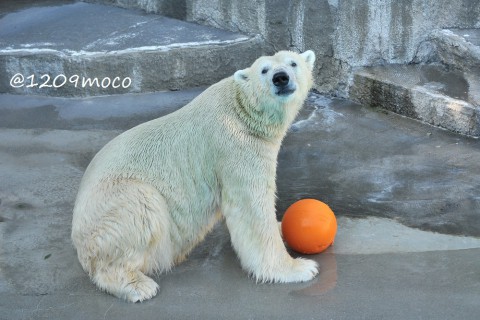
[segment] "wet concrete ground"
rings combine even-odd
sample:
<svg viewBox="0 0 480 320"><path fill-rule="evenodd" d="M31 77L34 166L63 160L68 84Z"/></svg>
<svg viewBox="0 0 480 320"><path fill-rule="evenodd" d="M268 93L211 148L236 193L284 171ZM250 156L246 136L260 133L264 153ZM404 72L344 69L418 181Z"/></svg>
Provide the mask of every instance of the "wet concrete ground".
<svg viewBox="0 0 480 320"><path fill-rule="evenodd" d="M283 212L287 205L296 199L304 197L321 197L339 214L357 217L373 215L393 219L409 226L432 231L480 237L480 226L478 222L480 211L480 140L454 134L386 111L377 111L343 100L332 100L312 95L300 118L291 128L279 157L278 181L279 187L279 211Z"/></svg>
<svg viewBox="0 0 480 320"><path fill-rule="evenodd" d="M0 319L115 319L119 318L206 319L419 319L475 319L480 311L480 141L441 130L388 112L378 111L346 101L311 95L304 109L287 136L279 156L278 179L278 217L295 199L314 197L329 204L338 217L339 230L334 247L321 254L310 256L322 266L319 276L309 283L283 285L255 284L241 269L224 226L220 224L185 262L168 273L154 277L160 283L161 291L154 299L140 304L129 304L97 290L81 269L70 241L71 211L80 179L91 158L108 141L122 131L139 123L175 110L198 94L199 90L183 92L73 99L0 95Z"/></svg>

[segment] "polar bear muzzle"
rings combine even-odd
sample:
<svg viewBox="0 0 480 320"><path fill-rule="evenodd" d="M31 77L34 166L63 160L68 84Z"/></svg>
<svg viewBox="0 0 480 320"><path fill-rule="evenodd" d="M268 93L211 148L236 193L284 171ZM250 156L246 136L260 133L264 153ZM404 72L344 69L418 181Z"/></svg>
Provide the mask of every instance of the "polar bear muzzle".
<svg viewBox="0 0 480 320"><path fill-rule="evenodd" d="M294 83L290 82L290 78L288 74L284 71L280 71L280 72L275 73L272 78L272 81L273 85L277 88L276 93L277 95L282 96L286 96L291 94L295 91L296 87Z"/></svg>

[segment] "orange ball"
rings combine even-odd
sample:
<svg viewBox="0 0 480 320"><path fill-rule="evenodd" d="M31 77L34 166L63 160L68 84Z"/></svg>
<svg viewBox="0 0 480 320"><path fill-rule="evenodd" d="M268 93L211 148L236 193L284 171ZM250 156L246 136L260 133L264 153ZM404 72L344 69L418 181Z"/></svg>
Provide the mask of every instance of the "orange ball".
<svg viewBox="0 0 480 320"><path fill-rule="evenodd" d="M292 204L286 211L282 220L282 230L283 238L292 249L301 253L308 254L312 254L319 253L323 251L333 244L337 229L337 224L335 216L332 210L323 202L313 199L302 199Z"/></svg>

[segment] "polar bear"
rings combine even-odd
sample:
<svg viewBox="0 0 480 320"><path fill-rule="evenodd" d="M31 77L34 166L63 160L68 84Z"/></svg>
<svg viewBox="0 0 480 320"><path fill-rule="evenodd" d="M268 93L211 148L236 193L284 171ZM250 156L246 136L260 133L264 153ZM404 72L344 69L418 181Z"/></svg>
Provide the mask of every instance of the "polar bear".
<svg viewBox="0 0 480 320"><path fill-rule="evenodd" d="M87 168L81 183L73 211L72 238L81 265L98 287L118 297L133 302L142 301L155 296L159 287L147 274L166 271L182 261L220 219L224 219L230 234L232 244L244 269L258 282L301 282L310 280L319 272L315 261L299 258L293 259L288 253L282 240L275 213L276 173L276 161L282 140L302 105L313 83L312 71L316 55L311 50L300 54L280 50L276 55L260 57L249 67L211 86L183 108L166 116L141 124L119 135L98 152Z"/></svg>

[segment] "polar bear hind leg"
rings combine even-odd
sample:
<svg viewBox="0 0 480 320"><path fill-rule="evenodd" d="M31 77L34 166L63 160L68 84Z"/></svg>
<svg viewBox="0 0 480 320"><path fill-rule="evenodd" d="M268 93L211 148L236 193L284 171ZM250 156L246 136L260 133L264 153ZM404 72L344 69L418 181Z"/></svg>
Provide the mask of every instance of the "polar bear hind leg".
<svg viewBox="0 0 480 320"><path fill-rule="evenodd" d="M156 295L159 288L158 284L146 275L155 271L162 271L170 269L173 265L173 251L169 233L168 209L162 196L155 188L143 182L136 180L122 180L114 182L103 183L98 190L92 193L90 199L95 206L92 210L97 210L91 231L77 246L78 255L83 267L89 274L94 283L101 289L131 302L137 302L149 299Z"/></svg>
<svg viewBox="0 0 480 320"><path fill-rule="evenodd" d="M130 269L120 266L109 266L96 270L92 277L92 280L99 288L112 294L119 298L121 298L131 302L140 302L151 298L156 295L159 288L158 284L152 279L140 271Z"/></svg>

